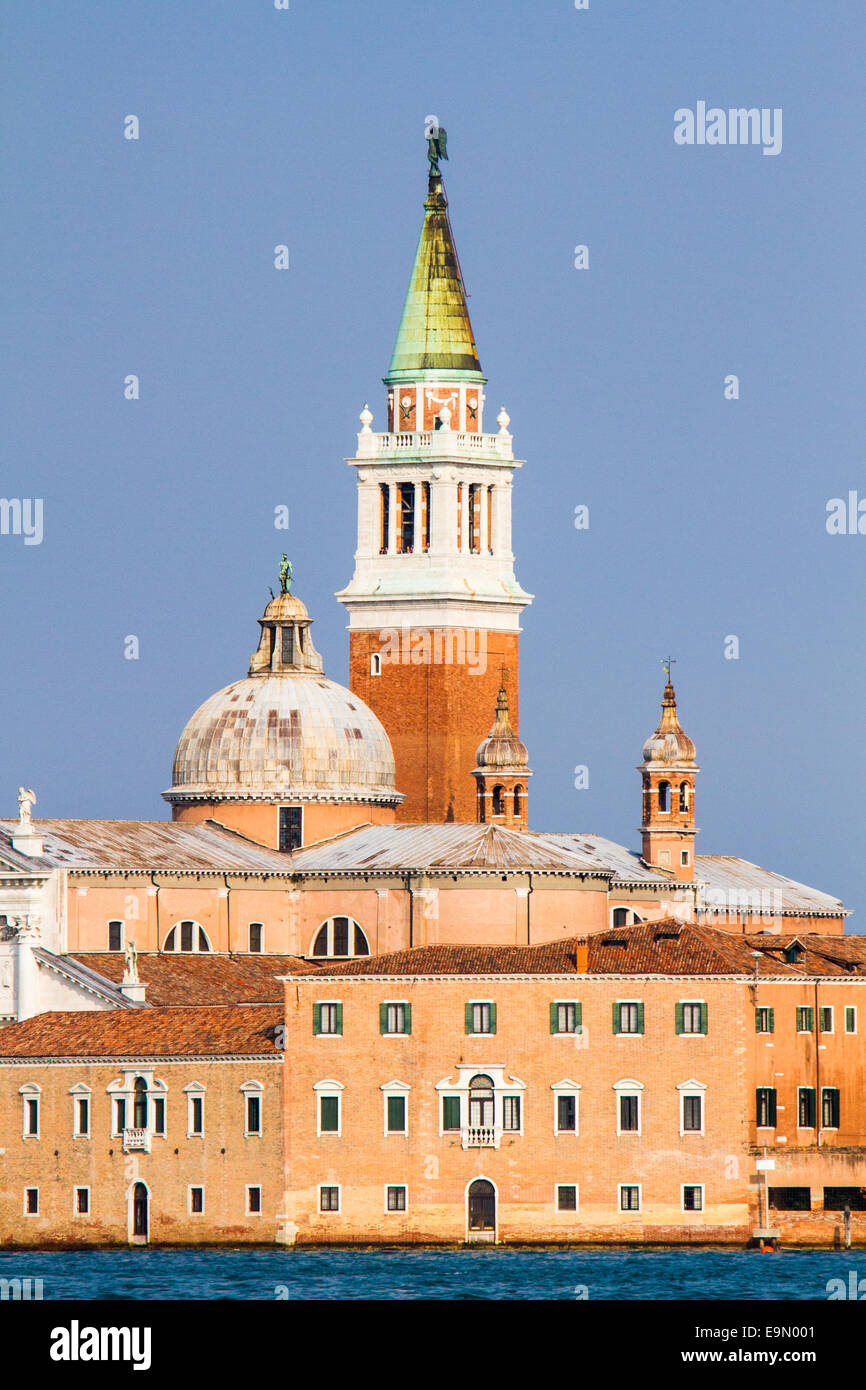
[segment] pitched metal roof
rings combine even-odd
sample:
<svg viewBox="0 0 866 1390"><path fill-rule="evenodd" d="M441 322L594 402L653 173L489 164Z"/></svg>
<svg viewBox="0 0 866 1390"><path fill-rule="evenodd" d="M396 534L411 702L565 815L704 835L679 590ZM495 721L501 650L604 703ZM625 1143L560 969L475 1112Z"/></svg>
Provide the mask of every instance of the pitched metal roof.
<svg viewBox="0 0 866 1390"><path fill-rule="evenodd" d="M294 870L308 873L409 872L490 871L534 871L607 877L607 871L598 857L582 853L559 837L474 823L416 824L407 823L364 827L294 852L292 859Z"/></svg>
<svg viewBox="0 0 866 1390"><path fill-rule="evenodd" d="M840 915L846 911L838 898L737 857L698 855L695 861L695 876L711 894L724 895L725 900L733 904L732 911L752 905L756 908L817 914ZM712 907L712 896L702 893L702 900Z"/></svg>
<svg viewBox="0 0 866 1390"><path fill-rule="evenodd" d="M211 821L195 824L172 822L125 820L57 820L33 820L34 829L43 839L43 856L28 862L75 869L115 870L238 871L285 873L291 870L291 859L279 851L262 846ZM4 855L18 822L0 821L0 850Z"/></svg>

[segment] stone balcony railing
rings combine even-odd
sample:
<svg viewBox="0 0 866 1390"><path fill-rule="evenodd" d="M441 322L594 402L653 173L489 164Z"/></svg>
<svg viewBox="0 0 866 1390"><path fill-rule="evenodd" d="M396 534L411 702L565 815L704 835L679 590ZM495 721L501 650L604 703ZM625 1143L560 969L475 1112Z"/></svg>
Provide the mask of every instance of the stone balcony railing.
<svg viewBox="0 0 866 1390"><path fill-rule="evenodd" d="M362 430L358 436L357 457L370 459L398 457L402 454L424 452L446 455L450 452L468 453L483 457L513 461L512 436L506 429L496 434L485 434L474 432L458 432L444 429L436 431L405 433L375 433L369 430Z"/></svg>
<svg viewBox="0 0 866 1390"><path fill-rule="evenodd" d="M148 1129L134 1128L126 1128L123 1132L123 1146L124 1152L141 1151L150 1153L150 1135Z"/></svg>
<svg viewBox="0 0 866 1390"><path fill-rule="evenodd" d="M462 1145L463 1149L478 1147L484 1147L499 1148L500 1132L495 1126L470 1126L464 1128L462 1132Z"/></svg>

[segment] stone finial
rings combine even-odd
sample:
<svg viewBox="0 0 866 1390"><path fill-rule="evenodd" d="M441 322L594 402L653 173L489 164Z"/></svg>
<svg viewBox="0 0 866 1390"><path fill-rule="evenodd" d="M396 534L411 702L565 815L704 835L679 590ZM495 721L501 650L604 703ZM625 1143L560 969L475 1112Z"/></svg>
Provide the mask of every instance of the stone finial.
<svg viewBox="0 0 866 1390"><path fill-rule="evenodd" d="M358 435L358 455L369 457L375 455L377 446L376 439L371 429L371 425L374 417L366 402L359 416L362 428Z"/></svg>
<svg viewBox="0 0 866 1390"><path fill-rule="evenodd" d="M508 427L510 423L510 418L503 404L496 418L499 426L499 432L500 436L508 435Z"/></svg>

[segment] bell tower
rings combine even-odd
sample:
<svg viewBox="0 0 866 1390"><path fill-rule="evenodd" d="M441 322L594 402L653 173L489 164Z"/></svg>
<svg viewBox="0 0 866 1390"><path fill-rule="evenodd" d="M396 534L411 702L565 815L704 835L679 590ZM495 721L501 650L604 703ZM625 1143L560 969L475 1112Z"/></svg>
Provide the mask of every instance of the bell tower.
<svg viewBox="0 0 866 1390"><path fill-rule="evenodd" d="M349 612L351 689L374 711L387 730L395 754L397 787L406 795L397 819L417 822L472 821L476 820L475 753L487 733L503 664L514 674L511 718L517 728L520 614L531 599L515 579L511 537L512 480L521 462L514 457L505 408L497 414L497 433L484 433L485 386L469 316L466 292L453 238L439 162L444 156L444 130L429 142L430 171L421 232L385 387L387 432L372 431L373 413L364 405L356 455L346 461L355 469L358 489L358 526L354 576L337 596Z"/></svg>
<svg viewBox="0 0 866 1390"><path fill-rule="evenodd" d="M695 744L682 730L678 718L675 691L670 679L671 659L664 663L667 677L662 704L662 715L656 730L643 746L643 761L638 769L642 775L642 857L649 865L671 871L679 881L694 881L694 842L697 832L694 815L695 779L699 768L695 760Z"/></svg>
<svg viewBox="0 0 866 1390"><path fill-rule="evenodd" d="M489 733L477 750L474 773L477 789L477 819L479 823L496 824L513 829L527 829L527 780L532 774L528 764L528 753L525 745L516 735L510 722L508 698L505 686L506 670L502 670L502 682L497 698L495 720Z"/></svg>

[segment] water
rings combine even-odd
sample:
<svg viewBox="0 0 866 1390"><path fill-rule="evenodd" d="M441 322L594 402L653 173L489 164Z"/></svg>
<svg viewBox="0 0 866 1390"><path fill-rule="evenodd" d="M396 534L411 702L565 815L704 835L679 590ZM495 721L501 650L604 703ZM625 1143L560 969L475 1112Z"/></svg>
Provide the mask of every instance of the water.
<svg viewBox="0 0 866 1390"><path fill-rule="evenodd" d="M850 1271L855 1271L866 1295L866 1251L786 1251L774 1254L721 1250L524 1250L506 1249L444 1250L422 1249L400 1250L210 1250L157 1250L0 1253L0 1278L42 1278L44 1299L204 1299L271 1300L276 1298L326 1300L374 1299L379 1300L571 1300L581 1296L594 1300L827 1300L827 1281L841 1278L848 1288Z"/></svg>

